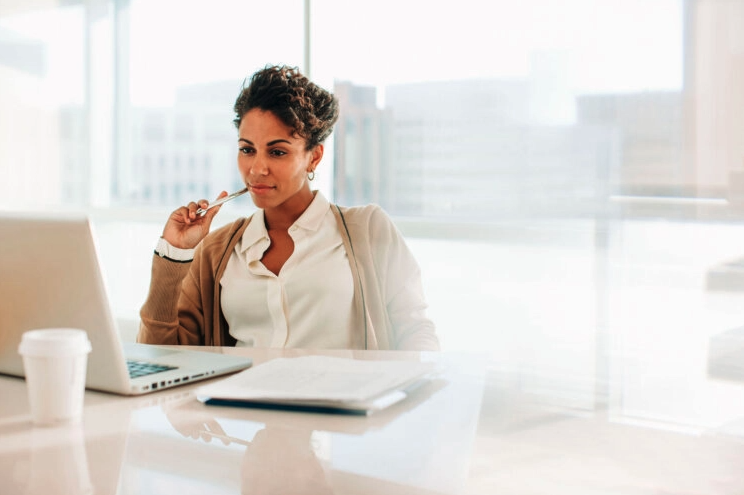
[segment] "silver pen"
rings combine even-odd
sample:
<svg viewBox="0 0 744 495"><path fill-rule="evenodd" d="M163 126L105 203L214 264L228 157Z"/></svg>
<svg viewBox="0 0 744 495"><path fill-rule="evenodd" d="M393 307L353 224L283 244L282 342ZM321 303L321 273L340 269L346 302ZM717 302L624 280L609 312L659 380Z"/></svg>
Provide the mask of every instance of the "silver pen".
<svg viewBox="0 0 744 495"><path fill-rule="evenodd" d="M210 209L217 206L221 205L244 194L250 190L247 186L243 189L235 192L227 196L217 200L211 203L205 208L200 208L196 210L196 215L203 216Z"/></svg>

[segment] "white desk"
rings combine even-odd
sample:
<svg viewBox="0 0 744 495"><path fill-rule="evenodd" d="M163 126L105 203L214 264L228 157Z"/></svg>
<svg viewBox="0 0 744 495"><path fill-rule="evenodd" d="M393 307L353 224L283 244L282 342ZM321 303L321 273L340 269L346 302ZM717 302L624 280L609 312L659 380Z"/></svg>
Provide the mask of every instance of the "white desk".
<svg viewBox="0 0 744 495"><path fill-rule="evenodd" d="M442 380L422 390L407 401L370 418L202 405L193 396L194 384L132 399L87 391L83 424L76 427L36 428L31 425L24 380L0 376L0 484L3 495L72 493L119 494L326 494L590 494L744 494L744 429L732 423L724 429L685 430L659 420L642 422L614 406L578 407L574 398L565 407L555 402L556 388L545 395L523 386L519 373L499 369L484 373L484 363L477 356L445 353L424 355L425 359L438 359L447 367ZM297 356L303 351L261 351L230 348L213 350L252 356L257 363L280 356ZM352 355L360 359L417 358L415 353L357 352Z"/></svg>

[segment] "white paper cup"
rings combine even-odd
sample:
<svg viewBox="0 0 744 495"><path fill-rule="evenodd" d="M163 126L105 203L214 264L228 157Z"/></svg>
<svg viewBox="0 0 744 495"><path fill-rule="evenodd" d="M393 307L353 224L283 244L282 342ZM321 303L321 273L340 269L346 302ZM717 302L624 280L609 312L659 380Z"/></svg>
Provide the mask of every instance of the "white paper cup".
<svg viewBox="0 0 744 495"><path fill-rule="evenodd" d="M84 330L65 328L51 328L27 331L23 334L19 349L23 360L32 419L36 425L53 425L63 423L78 423L82 416L85 381L88 354L91 350L91 344Z"/></svg>

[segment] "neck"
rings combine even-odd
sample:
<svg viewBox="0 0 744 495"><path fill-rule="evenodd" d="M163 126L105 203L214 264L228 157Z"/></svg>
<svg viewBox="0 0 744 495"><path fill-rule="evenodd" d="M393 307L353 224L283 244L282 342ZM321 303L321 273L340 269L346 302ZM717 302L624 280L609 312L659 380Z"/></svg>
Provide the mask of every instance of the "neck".
<svg viewBox="0 0 744 495"><path fill-rule="evenodd" d="M315 196L314 192L309 190L303 191L281 205L271 208L264 209L264 219L267 230L282 230L287 231L305 211L311 203Z"/></svg>

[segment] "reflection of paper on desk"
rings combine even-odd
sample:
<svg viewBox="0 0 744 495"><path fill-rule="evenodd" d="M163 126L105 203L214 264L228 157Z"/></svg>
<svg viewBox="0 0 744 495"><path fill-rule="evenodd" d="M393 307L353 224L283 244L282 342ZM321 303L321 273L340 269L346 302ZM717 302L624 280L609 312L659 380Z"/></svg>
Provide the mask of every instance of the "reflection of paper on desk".
<svg viewBox="0 0 744 495"><path fill-rule="evenodd" d="M197 396L207 404L272 407L278 408L366 414L385 408L405 398L412 389L425 382L434 369L434 364L415 361L371 361L322 356L305 356L294 358L279 358L253 367L230 377L197 389Z"/></svg>

